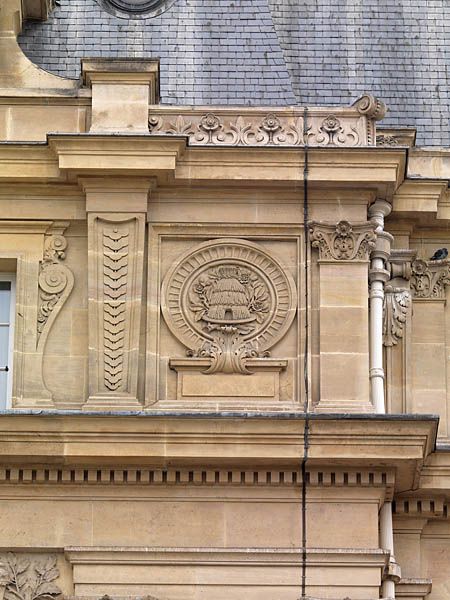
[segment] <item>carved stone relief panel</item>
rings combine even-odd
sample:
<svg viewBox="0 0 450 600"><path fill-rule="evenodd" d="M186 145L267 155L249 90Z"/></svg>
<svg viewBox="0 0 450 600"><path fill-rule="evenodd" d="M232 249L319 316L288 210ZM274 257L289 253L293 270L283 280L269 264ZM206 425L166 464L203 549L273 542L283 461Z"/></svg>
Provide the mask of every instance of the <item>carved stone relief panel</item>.
<svg viewBox="0 0 450 600"><path fill-rule="evenodd" d="M163 282L162 295L162 310L167 324L171 330L189 349L189 356L210 359L210 364L205 373L221 372L251 374L246 362L251 358L267 358L271 347L283 336L295 316L296 302L296 290L292 278L277 261L256 244L238 239L222 239L200 245L174 265Z"/></svg>
<svg viewBox="0 0 450 600"><path fill-rule="evenodd" d="M300 248L298 234L285 240L254 236L252 241L236 237L217 237L204 242L206 235L186 239L169 236L163 238L163 255L161 259L161 247L150 251L150 266L156 262L151 258L152 252L158 251L163 272L156 301L161 309L161 319L154 311L151 291L149 295L149 328L157 327L157 347L148 352L147 371L148 375L147 394L159 377L156 393L166 404L188 399L222 403L254 401L279 402L282 398L294 402L299 397L292 392L298 384L294 364L301 351L297 329L292 327L297 313L297 295L295 277L298 273ZM156 370L151 367L152 355L158 356ZM289 269L279 259L280 254L288 259ZM149 273L149 283L158 275ZM218 233L223 235L225 228L219 228ZM180 226L180 231L193 228ZM166 253L172 257L169 262L165 257Z"/></svg>
<svg viewBox="0 0 450 600"><path fill-rule="evenodd" d="M140 315L142 300L144 217L140 215L89 215L89 258L90 264L89 279L90 371L90 395L87 406L109 402L112 397L121 397L126 403L138 406L137 395L137 361L139 342Z"/></svg>
<svg viewBox="0 0 450 600"><path fill-rule="evenodd" d="M55 556L39 557L40 556L32 557L11 553L0 555L0 591L3 587L3 600L55 600L63 597L62 591L55 581L59 579L60 575Z"/></svg>

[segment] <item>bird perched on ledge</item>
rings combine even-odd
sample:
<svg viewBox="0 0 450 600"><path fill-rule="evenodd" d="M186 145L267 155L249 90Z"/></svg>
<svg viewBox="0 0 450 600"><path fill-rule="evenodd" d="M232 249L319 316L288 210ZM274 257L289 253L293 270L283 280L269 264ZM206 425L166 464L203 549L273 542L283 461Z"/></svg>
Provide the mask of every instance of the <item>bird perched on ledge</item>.
<svg viewBox="0 0 450 600"><path fill-rule="evenodd" d="M440 248L442 249L438 249L430 259L431 261L442 260L448 257L448 249L446 248Z"/></svg>

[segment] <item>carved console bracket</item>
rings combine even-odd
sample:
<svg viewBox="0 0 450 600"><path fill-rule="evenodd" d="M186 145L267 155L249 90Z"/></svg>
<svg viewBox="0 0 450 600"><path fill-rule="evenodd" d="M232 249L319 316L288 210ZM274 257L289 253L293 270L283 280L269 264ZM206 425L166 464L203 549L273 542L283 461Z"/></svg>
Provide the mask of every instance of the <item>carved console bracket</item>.
<svg viewBox="0 0 450 600"><path fill-rule="evenodd" d="M63 235L68 225L66 222L53 224L45 237L43 259L40 264L40 270L38 283L39 287L39 301L37 321L37 348L42 354L51 327L73 289L74 278L70 269L61 262L66 258L67 241Z"/></svg>
<svg viewBox="0 0 450 600"><path fill-rule="evenodd" d="M410 280L412 273L412 263L417 252L410 250L392 249L388 266L390 274L390 280L386 283L383 308L383 342L384 346L389 347L396 346L403 337L405 325L410 314L411 305L412 299L410 287Z"/></svg>
<svg viewBox="0 0 450 600"><path fill-rule="evenodd" d="M349 260L368 262L371 251L375 248L376 240L375 225L370 222L351 224L347 221L340 221L337 225L318 222L312 222L310 225L310 239L312 247L319 249L319 261L323 262L328 261L351 261Z"/></svg>
<svg viewBox="0 0 450 600"><path fill-rule="evenodd" d="M54 408L53 395L44 382L43 364L45 347L50 332L54 323L71 293L74 285L74 277L72 272L63 262L66 256L67 241L63 234L68 226L68 222L54 222L48 229L44 238L44 244L43 257L39 264L38 287L38 299L36 329L36 349L37 375L40 379L39 383L40 393L38 404L39 408Z"/></svg>
<svg viewBox="0 0 450 600"><path fill-rule="evenodd" d="M450 262L448 259L435 261L425 261L417 258L412 264L411 288L414 300L445 300L445 288L450 282Z"/></svg>

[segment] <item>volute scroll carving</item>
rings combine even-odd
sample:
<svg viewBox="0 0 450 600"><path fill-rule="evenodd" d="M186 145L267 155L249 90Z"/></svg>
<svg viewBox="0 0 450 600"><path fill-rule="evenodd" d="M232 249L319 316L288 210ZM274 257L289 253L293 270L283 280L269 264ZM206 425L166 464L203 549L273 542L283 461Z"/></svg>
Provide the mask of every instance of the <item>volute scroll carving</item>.
<svg viewBox="0 0 450 600"><path fill-rule="evenodd" d="M375 248L376 240L375 225L369 222L365 223L352 224L344 220L334 224L330 224L318 222L312 222L310 225L310 239L312 247L319 249L319 260L324 261L348 261L352 260L361 261L368 261L371 251Z"/></svg>
<svg viewBox="0 0 450 600"><path fill-rule="evenodd" d="M39 301L37 321L37 349L43 351L44 346L50 329L55 319L65 303L73 288L74 282L74 276L70 269L62 263L66 256L67 241L62 234L47 235L44 244L43 260L41 261L38 281L39 289Z"/></svg>
<svg viewBox="0 0 450 600"><path fill-rule="evenodd" d="M295 285L291 275L284 269L276 259L257 244L238 239L220 239L201 244L184 255L172 268L165 277L162 288L162 312L169 329L188 349L187 354L193 358L210 358L210 365L205 372L209 374L217 372L251 374L246 364L247 359L268 358L269 348L282 338L294 319L297 299Z"/></svg>

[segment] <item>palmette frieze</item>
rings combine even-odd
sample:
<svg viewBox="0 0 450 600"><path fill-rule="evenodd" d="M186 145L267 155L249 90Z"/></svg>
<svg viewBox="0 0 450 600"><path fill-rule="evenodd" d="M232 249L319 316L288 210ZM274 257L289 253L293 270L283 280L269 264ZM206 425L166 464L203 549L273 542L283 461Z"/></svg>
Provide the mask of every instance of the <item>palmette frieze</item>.
<svg viewBox="0 0 450 600"><path fill-rule="evenodd" d="M381 101L371 96L363 96L351 108L334 110L291 108L266 113L260 109L242 109L238 111L225 108L218 108L211 111L193 108L179 108L175 110L159 107L152 107L149 116L149 130L151 134L187 136L192 146L281 146L354 147L375 145L375 122L384 116L385 106Z"/></svg>
<svg viewBox="0 0 450 600"><path fill-rule="evenodd" d="M412 262L412 274L410 282L412 293L414 299L430 299L441 300L445 299L445 288L450 282L450 264L448 260L432 261L426 261L419 259Z"/></svg>
<svg viewBox="0 0 450 600"><path fill-rule="evenodd" d="M376 240L375 227L371 222L352 224L347 221L341 221L336 224L331 224L319 222L310 222L310 240L312 247L318 249L319 253L319 260L324 261L368 261L371 251L375 248Z"/></svg>

